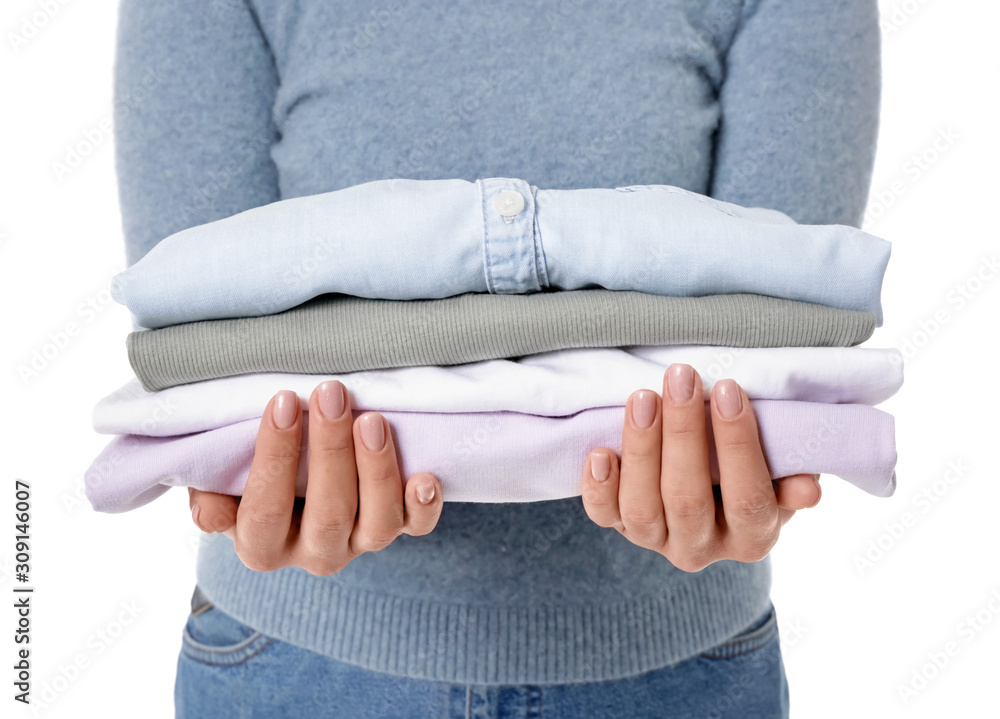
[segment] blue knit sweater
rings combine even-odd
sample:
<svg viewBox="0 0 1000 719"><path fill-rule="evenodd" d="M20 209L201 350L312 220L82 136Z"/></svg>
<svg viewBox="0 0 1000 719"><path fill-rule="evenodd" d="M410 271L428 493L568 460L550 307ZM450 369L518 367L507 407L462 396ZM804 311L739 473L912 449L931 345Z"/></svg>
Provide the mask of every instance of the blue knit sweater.
<svg viewBox="0 0 1000 719"><path fill-rule="evenodd" d="M518 177L544 188L610 187L637 184L674 184L738 204L779 209L801 223L860 224L873 167L880 87L877 0L525 0L518 2L391 0L372 3L312 0L122 0L115 77L116 156L128 264L171 233L283 198L326 192L377 179ZM383 551L363 555L338 574L319 578L297 568L257 573L244 567L223 535L206 535L199 550L198 582L215 605L267 634L369 669L440 681L487 684L584 682L633 676L692 656L741 630L768 608L770 559L756 563L718 562L697 573L680 572L663 557L590 522L578 498L503 506L446 502L436 530L424 537L401 536Z"/></svg>

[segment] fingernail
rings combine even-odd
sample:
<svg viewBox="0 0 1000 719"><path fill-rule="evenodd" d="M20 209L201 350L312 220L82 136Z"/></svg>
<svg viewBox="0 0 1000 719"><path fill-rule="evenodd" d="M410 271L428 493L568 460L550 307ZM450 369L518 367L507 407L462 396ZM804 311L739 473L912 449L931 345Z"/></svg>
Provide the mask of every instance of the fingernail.
<svg viewBox="0 0 1000 719"><path fill-rule="evenodd" d="M272 411L272 417L275 424L278 429L287 429L293 425L299 408L298 401L298 396L293 392L287 390L283 390L278 393Z"/></svg>
<svg viewBox="0 0 1000 719"><path fill-rule="evenodd" d="M737 384L732 379L725 379L716 383L716 399L718 408L723 418L728 419L732 419L738 416L742 410L742 398Z"/></svg>
<svg viewBox="0 0 1000 719"><path fill-rule="evenodd" d="M813 480L818 488L820 487L819 478L820 480L820 476L819 474L815 474L811 476L813 476Z"/></svg>
<svg viewBox="0 0 1000 719"><path fill-rule="evenodd" d="M694 374L693 369L690 365L682 364L672 364L669 368L667 374L667 380L668 392L672 400L677 403L682 403L686 402L692 398L694 393Z"/></svg>
<svg viewBox="0 0 1000 719"><path fill-rule="evenodd" d="M656 407L655 396L656 393L650 390L641 390L633 396L632 407L632 413L633 421L638 428L647 428L651 426L654 420Z"/></svg>
<svg viewBox="0 0 1000 719"><path fill-rule="evenodd" d="M318 405L323 416L328 419L338 419L343 413L345 404L344 395L344 391L339 382L333 381L328 381L321 384L318 390Z"/></svg>
<svg viewBox="0 0 1000 719"><path fill-rule="evenodd" d="M363 443L368 450L374 452L378 452L383 448L385 440L384 433L384 428L381 416L376 413L367 413L361 417L361 434Z"/></svg>
<svg viewBox="0 0 1000 719"><path fill-rule="evenodd" d="M200 512L200 506L196 504L192 506L192 517L195 524L200 528L202 527L199 522Z"/></svg>
<svg viewBox="0 0 1000 719"><path fill-rule="evenodd" d="M419 502L423 504L429 504L433 499L435 495L435 489L433 483L428 482L417 486L416 495Z"/></svg>
<svg viewBox="0 0 1000 719"><path fill-rule="evenodd" d="M591 455L591 472L595 481L600 482L604 482L608 477L610 473L610 460L607 454L603 452L599 452Z"/></svg>

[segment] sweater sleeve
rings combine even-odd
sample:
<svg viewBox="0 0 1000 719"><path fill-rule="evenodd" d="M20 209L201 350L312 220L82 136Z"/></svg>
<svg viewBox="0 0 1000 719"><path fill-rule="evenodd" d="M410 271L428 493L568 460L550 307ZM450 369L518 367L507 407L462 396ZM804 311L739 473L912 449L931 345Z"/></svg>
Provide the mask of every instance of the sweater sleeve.
<svg viewBox="0 0 1000 719"><path fill-rule="evenodd" d="M740 205L774 208L805 224L842 224L860 227L869 190L877 140L881 86L880 37L877 0L746 0L743 18L727 53L725 75L720 92L722 119L717 133L710 195Z"/></svg>
<svg viewBox="0 0 1000 719"><path fill-rule="evenodd" d="M177 231L229 216L279 199L276 171L269 152L277 136L271 115L278 79L273 57L247 0L151 2L147 0L121 0L119 13L114 74L115 127L115 158L127 262L130 267L161 240Z"/></svg>

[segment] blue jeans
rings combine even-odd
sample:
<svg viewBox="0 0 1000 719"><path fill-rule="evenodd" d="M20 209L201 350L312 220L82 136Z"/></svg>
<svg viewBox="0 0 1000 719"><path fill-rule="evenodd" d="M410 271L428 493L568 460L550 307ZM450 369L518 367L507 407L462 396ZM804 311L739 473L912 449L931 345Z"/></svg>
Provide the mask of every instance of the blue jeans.
<svg viewBox="0 0 1000 719"><path fill-rule="evenodd" d="M218 609L196 589L183 635L175 688L176 716L180 718L313 717L348 717L352 719L401 718L551 719L584 717L588 719L697 717L707 719L737 718L744 719L788 717L788 688L780 651L776 613L773 605L747 629L701 654L671 666L626 679L578 684L488 686L453 684L400 677L356 667L266 636Z"/></svg>

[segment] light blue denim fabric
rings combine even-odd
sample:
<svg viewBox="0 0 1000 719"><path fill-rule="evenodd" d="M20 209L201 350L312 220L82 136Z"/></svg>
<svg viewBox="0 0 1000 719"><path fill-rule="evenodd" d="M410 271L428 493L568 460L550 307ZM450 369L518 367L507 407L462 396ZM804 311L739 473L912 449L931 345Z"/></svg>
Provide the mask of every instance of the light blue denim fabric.
<svg viewBox="0 0 1000 719"><path fill-rule="evenodd" d="M181 231L157 244L143 259L113 279L113 298L129 307L137 324L149 328L202 320L266 315L289 309L325 292L397 300L447 297L467 292L528 293L551 287L562 291L596 287L682 297L746 292L875 313L881 325L880 293L891 244L847 225L799 225L775 210L744 208L664 184L569 190L542 190L517 178L483 178L475 180L380 180L324 194L284 200Z"/></svg>
<svg viewBox="0 0 1000 719"><path fill-rule="evenodd" d="M880 40L877 0L519 0L387 0L375 3L316 0L120 0L115 74L115 150L127 265L135 264L164 238L182 230L285 199L318 195L389 178L428 180L522 178L540 188L575 189L669 185L745 207L772 208L805 225L861 225L875 156L880 96ZM446 502L436 529L424 537L402 536L381 551L360 556L335 576L315 577L296 567L260 573L243 566L226 536L203 536L196 577L218 608L273 637L367 670L455 683L522 684L626 679L692 657L744 628L768 607L772 562L718 562L697 573L683 573L663 558L588 520L579 498L526 504L486 505ZM176 279L199 264L200 247Z"/></svg>
<svg viewBox="0 0 1000 719"><path fill-rule="evenodd" d="M739 633L687 660L626 679L551 685L482 685L439 682L400 677L359 668L275 639L242 623L204 599L195 606L184 627L174 692L177 719L220 719L349 717L353 719L754 719L778 719L789 716L789 692L781 654L776 610L773 605Z"/></svg>

